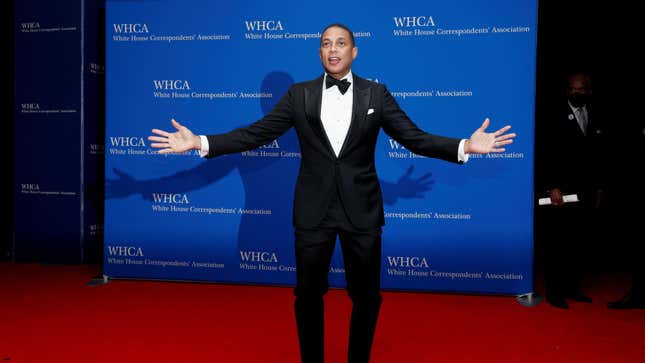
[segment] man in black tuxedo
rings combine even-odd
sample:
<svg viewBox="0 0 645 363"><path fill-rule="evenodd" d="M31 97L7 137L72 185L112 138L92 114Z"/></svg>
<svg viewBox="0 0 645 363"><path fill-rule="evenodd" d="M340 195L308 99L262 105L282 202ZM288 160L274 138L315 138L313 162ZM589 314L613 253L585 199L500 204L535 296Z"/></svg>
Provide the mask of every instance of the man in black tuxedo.
<svg viewBox="0 0 645 363"><path fill-rule="evenodd" d="M549 117L549 135L546 183L553 206L549 217L545 275L546 295L547 301L552 305L559 308L569 308L566 299L582 302L592 301L580 291L578 286L586 250L592 246L593 211L599 206L602 190L603 159L599 151L603 149L603 128L593 117L591 102L591 80L589 75L582 73L573 73L567 78L566 99ZM567 196L577 196L578 201L564 202Z"/></svg>
<svg viewBox="0 0 645 363"><path fill-rule="evenodd" d="M415 153L457 163L466 161L468 153L504 152L503 146L512 142L515 134L506 134L509 125L493 133L485 133L489 119L466 140L431 135L419 129L400 108L385 86L359 77L351 72L351 65L358 52L352 32L344 25L336 23L325 28L322 34L319 52L325 74L315 80L294 84L274 108L261 119L247 127L219 135L197 136L173 119L174 134L154 128L151 147L160 148L160 153L181 152L192 149L200 150L206 158L249 150L271 142L292 127L296 129L301 149L301 165L295 189L294 214L297 285L295 289L295 312L302 362L323 362L323 296L328 288L328 272L336 238L339 237L344 258L348 293L353 303L350 326L348 362L368 362L378 315L382 299L380 293L381 227L384 223L383 201L374 163L375 144L381 128L393 138Z"/></svg>

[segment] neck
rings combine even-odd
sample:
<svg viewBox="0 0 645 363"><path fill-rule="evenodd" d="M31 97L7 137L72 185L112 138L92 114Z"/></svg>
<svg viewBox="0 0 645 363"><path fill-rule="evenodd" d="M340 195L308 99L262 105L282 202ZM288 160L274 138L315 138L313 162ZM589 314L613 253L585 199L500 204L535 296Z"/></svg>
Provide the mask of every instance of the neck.
<svg viewBox="0 0 645 363"><path fill-rule="evenodd" d="M338 80L340 80L348 74L349 74L350 70L348 70L343 73L333 73L327 72L327 75L332 77Z"/></svg>

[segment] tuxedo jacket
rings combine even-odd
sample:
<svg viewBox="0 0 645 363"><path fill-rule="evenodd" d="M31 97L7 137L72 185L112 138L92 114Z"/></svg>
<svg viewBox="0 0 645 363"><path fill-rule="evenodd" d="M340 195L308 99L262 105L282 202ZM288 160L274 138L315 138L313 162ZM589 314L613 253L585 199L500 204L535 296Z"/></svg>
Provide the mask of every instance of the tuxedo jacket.
<svg viewBox="0 0 645 363"><path fill-rule="evenodd" d="M338 194L352 225L359 229L373 229L384 225L382 194L375 167L374 153L378 135L381 128L392 138L416 154L458 163L458 150L460 139L432 135L419 129L400 108L385 86L359 77L353 74L353 107L350 127L338 157L334 152L321 121L322 91L324 76L310 81L294 84L270 112L253 124L227 133L207 136L209 144L209 157L255 149L274 140L292 127L296 129L301 151L301 162L295 188L293 215L293 223L296 228L315 228L324 217L334 192Z"/></svg>
<svg viewBox="0 0 645 363"><path fill-rule="evenodd" d="M595 118L591 105L587 105L588 122L585 135L580 127L573 111L565 100L561 108L552 112L549 142L548 146L547 185L548 189L559 188L564 194L577 193L582 203L594 203L596 190L601 189L604 183L604 177L605 158L602 154L602 150L606 150L604 130Z"/></svg>

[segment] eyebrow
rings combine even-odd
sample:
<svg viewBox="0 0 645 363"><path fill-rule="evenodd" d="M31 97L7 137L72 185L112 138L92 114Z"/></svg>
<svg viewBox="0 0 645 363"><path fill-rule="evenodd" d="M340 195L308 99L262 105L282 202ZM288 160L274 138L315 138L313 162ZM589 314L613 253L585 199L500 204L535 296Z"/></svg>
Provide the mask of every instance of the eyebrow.
<svg viewBox="0 0 645 363"><path fill-rule="evenodd" d="M329 38L324 38L320 40L322 41L320 42L325 41L330 41L333 39ZM337 40L346 40L345 37L341 36L342 37L338 37Z"/></svg>

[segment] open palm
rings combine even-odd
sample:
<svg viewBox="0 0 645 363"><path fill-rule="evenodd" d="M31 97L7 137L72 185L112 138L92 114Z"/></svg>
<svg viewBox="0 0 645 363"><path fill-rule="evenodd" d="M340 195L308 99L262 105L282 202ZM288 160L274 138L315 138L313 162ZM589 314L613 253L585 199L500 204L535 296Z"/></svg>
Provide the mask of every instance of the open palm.
<svg viewBox="0 0 645 363"><path fill-rule="evenodd" d="M178 131L171 133L157 129L152 129L152 133L159 136L149 136L148 140L153 141L150 146L159 149L158 153L162 154L173 153L181 153L193 149L200 149L201 145L201 142L199 137L193 134L191 130L177 122L177 121L171 118L171 125Z"/></svg>
<svg viewBox="0 0 645 363"><path fill-rule="evenodd" d="M491 121L487 118L480 127L473 133L468 141L468 146L465 152L474 154L497 153L505 152L505 148L501 147L513 143L513 138L517 135L514 133L505 134L512 126L506 126L493 133L486 133L485 131Z"/></svg>

